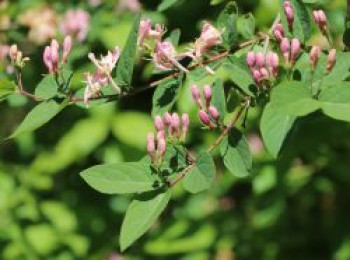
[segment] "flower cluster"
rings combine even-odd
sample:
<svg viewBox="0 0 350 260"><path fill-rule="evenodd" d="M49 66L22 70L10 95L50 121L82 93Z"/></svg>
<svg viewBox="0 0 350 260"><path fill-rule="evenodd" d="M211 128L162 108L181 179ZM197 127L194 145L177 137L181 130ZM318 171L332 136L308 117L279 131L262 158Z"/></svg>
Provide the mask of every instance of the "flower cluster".
<svg viewBox="0 0 350 260"><path fill-rule="evenodd" d="M273 52L269 52L265 55L261 52L256 53L254 52L249 52L246 58L246 62L250 70L254 80L259 89L259 90L263 90L264 82L267 87L269 87L269 81L277 77L279 69L279 58L277 54Z"/></svg>
<svg viewBox="0 0 350 260"><path fill-rule="evenodd" d="M94 53L89 53L88 57L95 66L97 68L93 74L89 73L85 73L85 80L86 86L84 94L84 101L87 106L90 99L101 95L101 91L102 87L106 86L110 83L119 95L121 91L120 89L112 78L111 74L114 68L115 68L120 56L120 50L117 45L112 52L108 51L107 55L101 56L99 60L96 58Z"/></svg>
<svg viewBox="0 0 350 260"><path fill-rule="evenodd" d="M212 90L210 85L207 85L203 86L203 95L205 103L205 105L203 105L201 94L197 85L194 85L191 87L192 97L196 104L199 109L198 115L200 120L203 125L208 126L210 130L215 126L219 126L220 121L219 123L220 116L218 111L216 107L211 104L212 98Z"/></svg>
<svg viewBox="0 0 350 260"><path fill-rule="evenodd" d="M60 57L59 53L60 51L60 47L58 41L55 39L53 39L50 45L45 47L43 55L43 60L45 65L50 73L54 74L58 73L59 69ZM62 57L61 61L63 62L61 63L66 63L72 48L72 40L70 36L66 36L63 43Z"/></svg>
<svg viewBox="0 0 350 260"><path fill-rule="evenodd" d="M85 40L87 36L89 30L90 24L90 14L85 11L81 9L76 9L78 10L68 10L65 15L61 24L60 27L61 30L64 35L69 35L81 42Z"/></svg>
<svg viewBox="0 0 350 260"><path fill-rule="evenodd" d="M152 59L155 65L158 70L167 71L175 69L188 73L188 70L177 61L185 57L189 57L199 65L203 67L203 55L207 53L213 47L222 43L221 32L209 23L208 22L204 22L200 36L193 45L187 52L178 55L171 41L162 41L162 37L165 33L165 29L164 26L158 24L153 28L150 20L143 20L140 24L138 43L142 48L148 48L149 50L153 50ZM146 41L150 42L154 41L154 48L152 48L146 44ZM213 74L214 72L208 67L206 67L207 71Z"/></svg>
<svg viewBox="0 0 350 260"><path fill-rule="evenodd" d="M154 125L157 131L156 136L153 132L148 134L147 139L147 152L151 159L153 164L158 165L162 162L167 149L167 137L172 141L184 141L186 137L188 131L189 123L190 123L188 114L184 113L181 117L181 127L180 124L180 116L176 113L171 114L167 112L165 113L163 118L160 116L156 116L154 119Z"/></svg>

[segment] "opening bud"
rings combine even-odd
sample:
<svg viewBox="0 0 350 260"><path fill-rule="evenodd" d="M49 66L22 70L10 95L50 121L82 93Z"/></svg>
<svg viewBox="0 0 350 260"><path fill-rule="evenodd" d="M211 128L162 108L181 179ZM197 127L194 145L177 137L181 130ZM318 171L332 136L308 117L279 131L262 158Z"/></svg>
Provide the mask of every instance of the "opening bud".
<svg viewBox="0 0 350 260"><path fill-rule="evenodd" d="M328 55L328 56L326 68L327 72L330 72L332 70L336 63L336 56L337 52L336 49L331 49Z"/></svg>
<svg viewBox="0 0 350 260"><path fill-rule="evenodd" d="M209 115L204 111L202 110L200 110L198 115L199 115L200 120L202 123L203 124L208 126L211 127L211 123Z"/></svg>
<svg viewBox="0 0 350 260"><path fill-rule="evenodd" d="M211 106L208 108L208 111L212 119L216 122L217 122L220 116L218 110L215 108L217 107Z"/></svg>
<svg viewBox="0 0 350 260"><path fill-rule="evenodd" d="M311 50L309 55L310 63L310 64L313 70L316 67L320 57L321 53L321 47L319 46L313 46Z"/></svg>

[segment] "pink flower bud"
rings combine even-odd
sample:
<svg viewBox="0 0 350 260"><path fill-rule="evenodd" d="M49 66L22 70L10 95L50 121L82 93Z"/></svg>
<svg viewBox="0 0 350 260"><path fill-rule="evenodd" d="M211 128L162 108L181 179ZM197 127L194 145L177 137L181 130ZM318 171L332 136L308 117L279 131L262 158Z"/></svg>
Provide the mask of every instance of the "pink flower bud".
<svg viewBox="0 0 350 260"><path fill-rule="evenodd" d="M309 55L310 60L310 64L313 70L315 68L319 60L321 53L321 47L319 46L313 46L311 50Z"/></svg>
<svg viewBox="0 0 350 260"><path fill-rule="evenodd" d="M315 22L322 32L324 32L326 31L327 23L327 18L323 10L317 10L313 12L313 17Z"/></svg>
<svg viewBox="0 0 350 260"><path fill-rule="evenodd" d="M151 29L152 29L152 25L150 20L148 19L146 20L142 20L140 23L139 29L138 42L139 45L143 45L144 42L147 37L149 37Z"/></svg>
<svg viewBox="0 0 350 260"><path fill-rule="evenodd" d="M162 118L160 116L156 116L154 119L154 124L157 131L163 131L164 129L164 124Z"/></svg>
<svg viewBox="0 0 350 260"><path fill-rule="evenodd" d="M191 91L193 99L199 108L202 108L201 97L200 92L197 86L198 85L194 85L191 87Z"/></svg>
<svg viewBox="0 0 350 260"><path fill-rule="evenodd" d="M53 71L53 67L51 57L51 50L50 46L46 46L44 50L43 56L43 60L45 65L48 69L51 74Z"/></svg>
<svg viewBox="0 0 350 260"><path fill-rule="evenodd" d="M218 110L215 108L217 107L211 106L208 108L208 111L212 119L217 122L219 118L220 115L219 114Z"/></svg>
<svg viewBox="0 0 350 260"><path fill-rule="evenodd" d="M172 117L169 112L166 112L164 115L164 124L169 127L171 125Z"/></svg>
<svg viewBox="0 0 350 260"><path fill-rule="evenodd" d="M284 29L282 24L280 23L278 23L274 29L273 33L277 41L280 42L284 37Z"/></svg>
<svg viewBox="0 0 350 260"><path fill-rule="evenodd" d="M327 61L326 69L329 73L332 70L336 63L336 53L337 55L336 49L331 49L333 50L330 50Z"/></svg>
<svg viewBox="0 0 350 260"><path fill-rule="evenodd" d="M173 113L172 115L171 122L171 131L170 131L172 135L175 134L179 135L180 131L180 119L178 114L177 113Z"/></svg>
<svg viewBox="0 0 350 260"><path fill-rule="evenodd" d="M290 43L288 39L289 38L283 38L280 45L281 51L283 55L286 62L289 62L290 56L289 51L290 53Z"/></svg>
<svg viewBox="0 0 350 260"><path fill-rule="evenodd" d="M266 56L266 62L267 68L271 76L276 77L278 72L279 60L279 58L277 54L273 52L269 52Z"/></svg>
<svg viewBox="0 0 350 260"><path fill-rule="evenodd" d="M289 1L285 1L283 7L284 7L284 11L287 19L288 25L290 29L291 30L293 26L294 18L294 13L293 8L290 2Z"/></svg>
<svg viewBox="0 0 350 260"><path fill-rule="evenodd" d="M199 116L200 120L204 125L211 126L211 123L209 115L204 111L202 110L199 111Z"/></svg>
<svg viewBox="0 0 350 260"><path fill-rule="evenodd" d="M181 121L182 119L182 137L184 140L186 136L188 131L189 124L190 122L189 117L187 113L184 113L182 116Z"/></svg>
<svg viewBox="0 0 350 260"><path fill-rule="evenodd" d="M63 43L63 53L62 60L65 64L67 62L69 54L70 54L72 47L72 40L71 36L66 36Z"/></svg>
<svg viewBox="0 0 350 260"><path fill-rule="evenodd" d="M55 74L58 70L59 56L59 45L57 41L58 40L53 39L51 42L50 51L51 49L51 62L53 67L53 71Z"/></svg>
<svg viewBox="0 0 350 260"><path fill-rule="evenodd" d="M204 22L200 38L201 41L204 46L204 49L207 49L219 44L221 44L222 40L221 36L221 32L217 29L211 24L207 22Z"/></svg>
<svg viewBox="0 0 350 260"><path fill-rule="evenodd" d="M154 135L153 133L149 133L147 136L147 152L150 157L151 157L152 161L154 161L155 146L155 142Z"/></svg>
<svg viewBox="0 0 350 260"><path fill-rule="evenodd" d="M203 88L204 97L206 102L206 106L209 107L211 101L212 95L212 90L210 86L209 85L205 85Z"/></svg>
<svg viewBox="0 0 350 260"><path fill-rule="evenodd" d="M258 52L256 55L256 64L258 68L260 68L264 66L265 66L265 57L263 53L262 52Z"/></svg>
<svg viewBox="0 0 350 260"><path fill-rule="evenodd" d="M167 149L167 146L165 138L162 136L157 136L157 149L158 153L162 156L164 156L165 153Z"/></svg>
<svg viewBox="0 0 350 260"><path fill-rule="evenodd" d="M17 44L16 46L15 44L11 46L9 51L9 55L11 60L14 61L17 59L18 51L18 49Z"/></svg>
<svg viewBox="0 0 350 260"><path fill-rule="evenodd" d="M259 70L257 69L256 68L253 72L253 76L254 82L258 85L260 83L262 75L261 74Z"/></svg>
<svg viewBox="0 0 350 260"><path fill-rule="evenodd" d="M292 38L291 45L291 58L292 66L295 62L295 61L301 50L301 44L299 40L300 39L295 38L293 40Z"/></svg>
<svg viewBox="0 0 350 260"><path fill-rule="evenodd" d="M263 79L265 80L269 78L269 74L268 70L264 67L261 67L259 70L261 77L260 81L261 80Z"/></svg>
<svg viewBox="0 0 350 260"><path fill-rule="evenodd" d="M246 58L246 62L249 68L251 69L255 66L256 62L256 56L254 52L252 50L250 53L249 51Z"/></svg>

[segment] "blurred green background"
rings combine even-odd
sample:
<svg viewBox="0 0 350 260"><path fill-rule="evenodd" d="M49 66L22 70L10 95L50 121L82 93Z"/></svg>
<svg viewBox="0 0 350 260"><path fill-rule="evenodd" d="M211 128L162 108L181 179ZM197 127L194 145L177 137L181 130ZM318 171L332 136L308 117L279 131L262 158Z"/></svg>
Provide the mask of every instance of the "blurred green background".
<svg viewBox="0 0 350 260"><path fill-rule="evenodd" d="M189 195L179 185L175 190L171 203L155 226L124 254L119 253L118 236L123 216L131 198L122 196L106 196L91 189L79 176L80 171L96 164L138 160L144 156L146 133L153 129L150 113L153 90L149 90L141 95L87 109L83 107L69 107L48 124L34 133L21 136L0 146L0 259L111 259L183 259L194 260L214 259L218 260L235 259L328 259L345 260L350 258L350 125L329 119L317 113L298 122L287 142L285 151L276 162L263 148L258 129L261 112L258 108L251 111L248 119L248 139L254 155L254 170L252 176L244 178L236 178L225 172L223 165L217 160L219 173L212 190L195 195ZM60 17L69 9L82 8L90 13L90 29L87 39L82 43L77 43L71 58L71 67L76 72L72 81L76 89L84 87L82 72L93 69L86 56L89 51L102 54L116 45L124 44L135 14L132 8L126 8L114 0L102 0L100 5L94 6L95 1L13 0L1 0L0 5L0 44L17 43L31 61L24 71L24 86L31 92L46 72L40 55L47 40L40 42L28 36L32 28L20 20L26 12L44 7L54 10L55 16ZM166 24L169 31L176 28L182 29L181 42L185 43L193 40L199 33L202 20L215 20L227 1L212 1L212 6L209 0L180 0L172 7L162 12L156 11L160 1L148 0L141 3L144 16ZM35 104L19 95L12 95L0 104L0 137L7 137ZM201 134L196 112L185 83L177 107L179 112L189 112L193 122L187 146L196 150L207 146L215 138L215 134ZM242 13L252 12L256 17L257 27L260 31L268 28L279 10L279 0L239 0L238 5ZM341 37L347 1L333 0L303 0L313 7L325 9L330 20L334 36ZM154 78L146 62L140 59L135 71L134 86L145 86ZM1 58L1 77L13 78L7 59ZM324 41L316 32L309 43Z"/></svg>

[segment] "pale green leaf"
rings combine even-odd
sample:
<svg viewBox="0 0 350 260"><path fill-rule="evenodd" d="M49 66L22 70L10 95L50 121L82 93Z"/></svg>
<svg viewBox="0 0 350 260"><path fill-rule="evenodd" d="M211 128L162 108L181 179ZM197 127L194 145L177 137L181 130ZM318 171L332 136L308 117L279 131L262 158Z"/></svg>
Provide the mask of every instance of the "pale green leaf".
<svg viewBox="0 0 350 260"><path fill-rule="evenodd" d="M261 119L260 126L261 134L265 145L270 154L276 158L279 154L284 142L294 123L296 119L296 117L285 114L280 111L278 107L268 104L265 108Z"/></svg>
<svg viewBox="0 0 350 260"><path fill-rule="evenodd" d="M321 93L319 99L321 102L322 109L324 113L328 116L333 118L339 120L350 122L350 82L344 82L342 83L338 83L334 85L325 86L323 91Z"/></svg>
<svg viewBox="0 0 350 260"><path fill-rule="evenodd" d="M117 81L120 85L121 87L126 88L130 88L131 84L136 55L137 47L137 42L139 29L140 19L141 15L137 15L135 19L133 27L129 35L125 46L122 52L117 65L116 76Z"/></svg>
<svg viewBox="0 0 350 260"><path fill-rule="evenodd" d="M320 102L312 98L311 92L308 88L308 86L301 82L293 81L287 81L282 83L273 89L271 96L271 102L273 106L275 106L283 113L294 116L305 116L319 109L320 107Z"/></svg>
<svg viewBox="0 0 350 260"><path fill-rule="evenodd" d="M54 100L49 100L41 103L35 107L31 110L23 121L16 130L9 138L12 138L21 134L31 132L37 129L47 123L53 118L64 108L68 105L68 100L63 101L65 102L59 103Z"/></svg>
<svg viewBox="0 0 350 260"><path fill-rule="evenodd" d="M150 165L138 162L125 162L127 163L109 164L94 166L80 173L83 179L93 188L98 191L102 193L111 194L116 194L139 193L147 191L151 191L155 189L157 178L153 174Z"/></svg>
<svg viewBox="0 0 350 260"><path fill-rule="evenodd" d="M58 88L57 84L55 80L54 75L50 74L48 74L41 80L35 89L35 95L42 98L48 99L52 98L57 94Z"/></svg>
<svg viewBox="0 0 350 260"><path fill-rule="evenodd" d="M136 198L132 201L128 208L122 224L120 236L119 240L121 249L123 251L136 241L140 237L148 230L157 219L166 207L171 197L170 189L166 191L149 193L145 194L141 194Z"/></svg>
<svg viewBox="0 0 350 260"><path fill-rule="evenodd" d="M212 156L206 152L199 155L197 159L196 165L187 173L183 183L184 188L188 191L192 193L197 193L209 189L213 182L215 178L215 171L216 171L214 162Z"/></svg>
<svg viewBox="0 0 350 260"><path fill-rule="evenodd" d="M230 172L234 175L240 177L245 177L250 175L252 167L252 156L246 139L244 135L236 129L232 129L222 142L220 146L221 155L223 159L225 165Z"/></svg>

